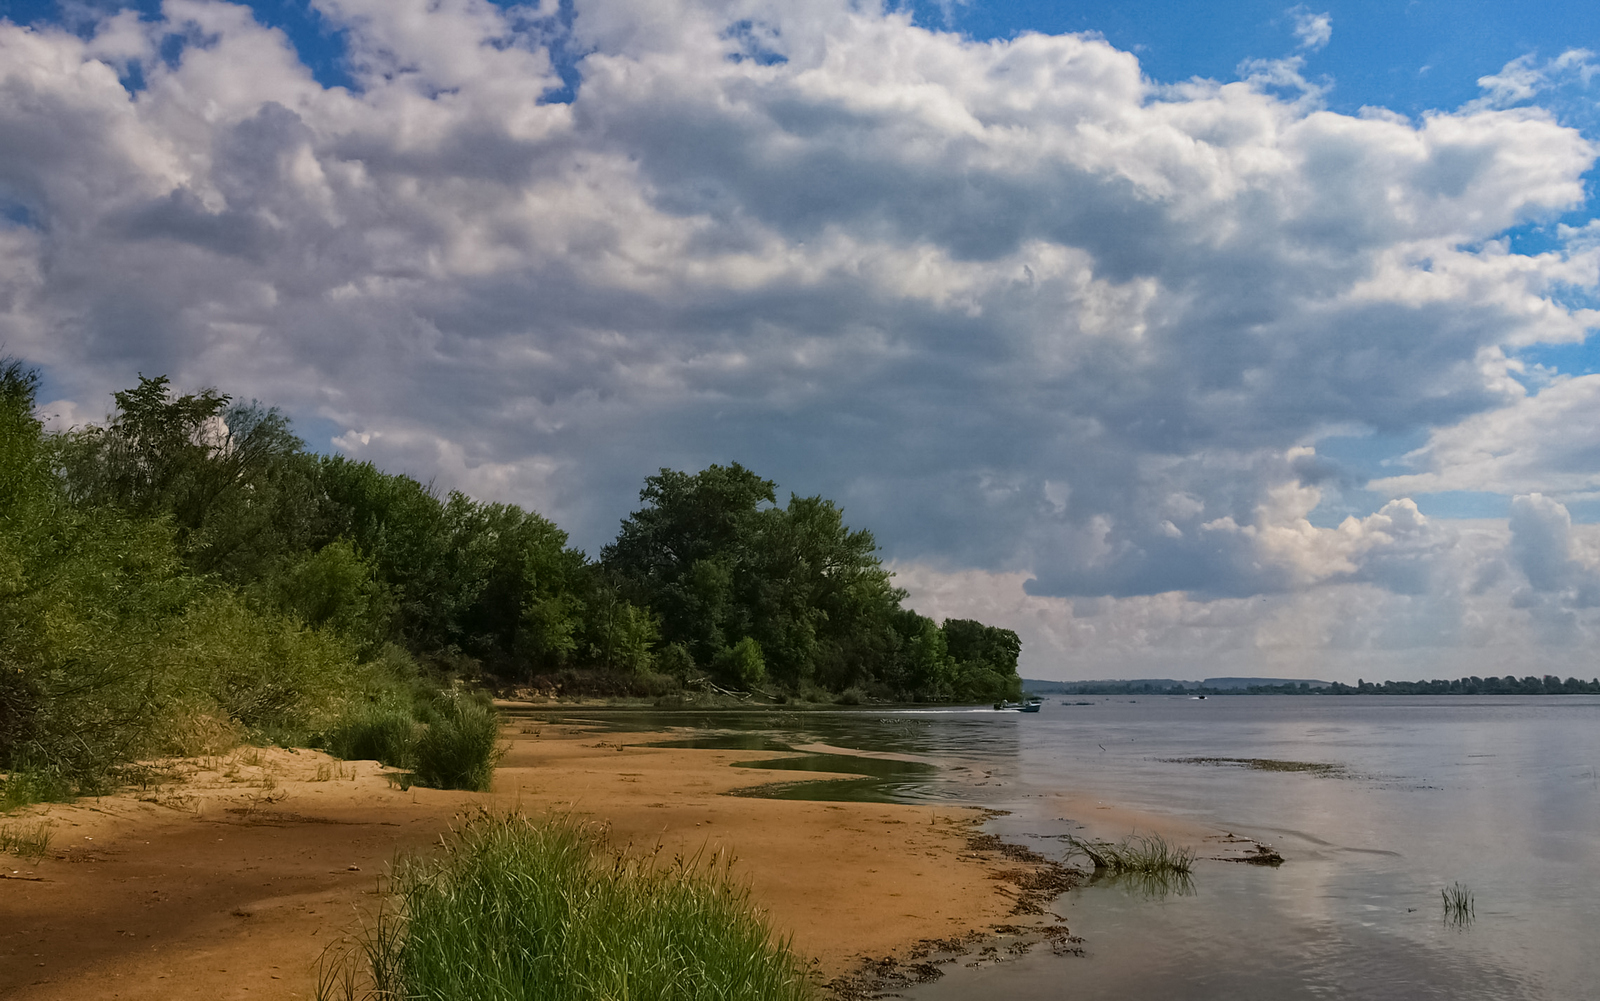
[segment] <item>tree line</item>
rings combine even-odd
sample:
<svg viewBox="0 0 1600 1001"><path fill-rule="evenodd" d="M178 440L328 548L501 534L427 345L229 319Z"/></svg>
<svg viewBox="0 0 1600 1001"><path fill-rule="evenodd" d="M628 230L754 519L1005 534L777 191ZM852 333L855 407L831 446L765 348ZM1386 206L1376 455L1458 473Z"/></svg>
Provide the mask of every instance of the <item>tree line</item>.
<svg viewBox="0 0 1600 1001"><path fill-rule="evenodd" d="M1303 682L1274 685L1252 685L1241 688L1218 688L1194 684L1165 684L1146 682L1106 682L1060 683L1058 690L1064 694L1089 695L1252 695L1529 695L1600 694L1600 679L1585 681L1572 677L1562 679L1554 675L1518 677L1509 675L1503 678L1493 676L1377 683L1360 680L1354 686L1336 682L1312 684Z"/></svg>
<svg viewBox="0 0 1600 1001"><path fill-rule="evenodd" d="M829 499L792 495L780 506L774 484L735 463L687 473L664 469L644 482L641 503L595 560L570 545L567 534L544 516L511 504L487 503L355 460L309 452L281 411L208 389L180 396L163 376L114 394L114 409L105 423L52 434L34 416L37 374L11 361L0 365L0 769L39 763L85 777L141 749L137 733L195 731L167 742L174 751L206 743L201 731L267 733L336 728L354 704L393 708L399 726L425 726L439 694L464 680L493 686L549 682L643 694L712 686L788 699L987 701L1019 695L1016 634L966 619L937 623L905 607L869 531L850 528ZM82 739L85 723L107 739Z"/></svg>

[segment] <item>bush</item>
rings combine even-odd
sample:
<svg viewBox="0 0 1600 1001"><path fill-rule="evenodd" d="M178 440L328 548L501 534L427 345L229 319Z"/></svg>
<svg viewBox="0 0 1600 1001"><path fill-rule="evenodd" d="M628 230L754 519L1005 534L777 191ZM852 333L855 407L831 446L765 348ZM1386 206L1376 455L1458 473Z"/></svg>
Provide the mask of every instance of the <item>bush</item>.
<svg viewBox="0 0 1600 1001"><path fill-rule="evenodd" d="M660 648L656 654L656 667L659 672L682 681L698 672L693 657L683 645L678 643L671 643Z"/></svg>
<svg viewBox="0 0 1600 1001"><path fill-rule="evenodd" d="M722 650L715 659L713 669L721 682L731 687L748 690L765 681L767 676L761 646L754 638L746 637L733 646Z"/></svg>
<svg viewBox="0 0 1600 1001"><path fill-rule="evenodd" d="M416 748L421 725L408 705L402 706L358 702L350 705L325 736L323 743L329 753L346 760L375 760L386 766L407 769L415 768Z"/></svg>
<svg viewBox="0 0 1600 1001"><path fill-rule="evenodd" d="M566 820L534 821L518 815L499 817L485 814L454 835L441 858L405 860L398 868L393 882L401 903L401 921L382 922L364 943L370 996L427 998L442 1001L593 1001L628 998L656 1001L804 1001L814 996L800 962L751 906L746 888L732 880L725 856L658 864L654 856L605 855L596 831ZM349 970L342 980L346 996L360 996ZM321 998L342 978L324 971Z"/></svg>
<svg viewBox="0 0 1600 1001"><path fill-rule="evenodd" d="M452 692L443 694L427 708L427 726L418 739L415 752L415 777L421 784L442 788L488 791L494 767L502 752L499 743L500 720L493 707L481 701Z"/></svg>

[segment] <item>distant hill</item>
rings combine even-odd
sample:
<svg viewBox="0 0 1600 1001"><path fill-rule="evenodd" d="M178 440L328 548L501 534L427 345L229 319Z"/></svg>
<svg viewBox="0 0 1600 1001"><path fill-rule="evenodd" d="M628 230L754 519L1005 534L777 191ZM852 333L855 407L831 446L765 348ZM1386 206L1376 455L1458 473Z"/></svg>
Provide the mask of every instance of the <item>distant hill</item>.
<svg viewBox="0 0 1600 1001"><path fill-rule="evenodd" d="M1122 679L1105 679L1074 681L1058 681L1023 678L1022 683L1025 691L1036 694L1121 694L1145 692L1220 691L1243 690L1253 686L1276 686L1304 684L1313 689L1329 687L1330 682L1308 679L1233 677L1217 677L1199 681L1164 678Z"/></svg>

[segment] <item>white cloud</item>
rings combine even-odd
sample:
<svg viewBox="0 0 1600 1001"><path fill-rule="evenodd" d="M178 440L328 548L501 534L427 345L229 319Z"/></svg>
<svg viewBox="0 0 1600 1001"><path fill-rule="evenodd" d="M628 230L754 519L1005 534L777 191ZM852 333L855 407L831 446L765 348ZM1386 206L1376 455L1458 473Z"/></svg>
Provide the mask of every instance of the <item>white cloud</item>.
<svg viewBox="0 0 1600 1001"><path fill-rule="evenodd" d="M1293 32L1301 48L1315 51L1327 45L1332 36L1332 18L1328 12L1314 13L1301 4L1289 10L1295 21Z"/></svg>
<svg viewBox="0 0 1600 1001"><path fill-rule="evenodd" d="M1557 496L1600 490L1600 376L1560 377L1536 394L1519 397L1508 406L1479 414L1433 432L1427 445L1406 458L1425 471L1379 479L1369 484L1370 489L1394 496L1457 490L1511 494L1530 489Z"/></svg>
<svg viewBox="0 0 1600 1001"><path fill-rule="evenodd" d="M944 568L925 563L897 563L894 568L915 607L938 618L973 617L1017 630L1023 641L1022 672L1025 677L1062 678L1261 676L1342 681L1540 674L1594 677L1593 644L1600 639L1600 611L1573 605L1574 592L1531 594L1521 573L1483 573L1507 555L1510 536L1504 521L1457 523L1455 543L1435 587L1425 594L1399 594L1372 583L1346 582L1278 595L1198 600L1181 592L1119 598L1060 598L1027 594L1024 574ZM1592 526L1573 526L1575 552L1600 540Z"/></svg>
<svg viewBox="0 0 1600 1001"><path fill-rule="evenodd" d="M1505 64L1498 73L1486 75L1477 80L1478 86L1486 93L1469 107L1499 108L1508 107L1532 100L1544 92L1571 82L1585 87L1600 69L1592 51L1574 48L1564 51L1560 56L1539 63L1536 53L1528 53Z"/></svg>
<svg viewBox="0 0 1600 1001"><path fill-rule="evenodd" d="M0 224L0 344L48 367L53 393L93 413L140 370L282 404L340 449L483 495L537 505L592 549L609 537L649 471L737 459L797 490L834 495L898 557L1019 577L1038 595L1099 596L1225 613L1232 603L1339 593L1349 615L1325 635L1457 626L1449 580L1469 542L1457 528L1423 519L1399 497L1437 482L1492 482L1512 493L1591 481L1600 463L1544 440L1541 412L1579 413L1581 380L1556 381L1531 398L1516 380L1512 348L1581 339L1596 320L1563 293L1597 285L1597 253L1575 232L1560 253L1512 254L1501 233L1583 204L1594 146L1541 109L1494 102L1421 118L1329 113L1292 59L1248 69L1246 80L1156 84L1132 56L1093 36L1029 34L984 44L914 26L907 14L842 0L579 0L570 29L581 81L572 104L540 104L560 83L546 46L563 29L551 6L511 13L481 0L318 0L317 9L348 33L354 89L321 87L282 37L227 3L168 0L162 21L112 17L84 36L0 24L0 201L18 224ZM1321 434L1353 426L1432 435L1415 484L1386 483L1397 502L1334 529L1312 524L1329 465L1312 451ZM1330 22L1303 10L1305 48L1325 44ZM191 39L175 61L157 57L171 34ZM132 94L118 80L136 66L147 86Z"/></svg>

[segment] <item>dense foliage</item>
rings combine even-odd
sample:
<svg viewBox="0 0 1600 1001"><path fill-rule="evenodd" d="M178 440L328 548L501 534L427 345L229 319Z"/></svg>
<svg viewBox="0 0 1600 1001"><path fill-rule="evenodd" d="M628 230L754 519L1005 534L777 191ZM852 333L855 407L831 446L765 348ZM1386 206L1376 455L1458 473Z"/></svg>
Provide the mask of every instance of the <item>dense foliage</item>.
<svg viewBox="0 0 1600 1001"><path fill-rule="evenodd" d="M594 691L651 695L700 686L764 692L773 697L990 701L1019 694L1016 634L960 619L940 625L905 608L869 532L849 528L831 500L792 496L779 507L773 484L736 464L688 474L665 469L645 482L644 502L593 563L549 520L513 505L483 503L345 458L310 454L278 411L209 390L178 396L163 376L115 394L115 410L104 425L48 434L33 414L36 376L12 362L0 368L0 764L9 797L94 788L120 763L157 752L195 753L247 737L310 740L412 769L443 784L480 785L487 780L484 710L452 693L463 684L575 679Z"/></svg>
<svg viewBox="0 0 1600 1001"><path fill-rule="evenodd" d="M893 586L870 532L846 527L840 510L826 498L791 496L785 506L776 505L774 485L736 463L689 474L666 469L648 479L640 497L647 505L626 519L616 540L601 552L601 565L632 600L658 614L663 647L660 660L674 670L706 670L721 684L746 689L767 683L787 692L860 690L884 698L988 701L1017 694L1016 662L1021 647L1015 633L957 619L940 625L901 606L905 592Z"/></svg>

